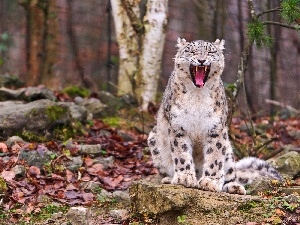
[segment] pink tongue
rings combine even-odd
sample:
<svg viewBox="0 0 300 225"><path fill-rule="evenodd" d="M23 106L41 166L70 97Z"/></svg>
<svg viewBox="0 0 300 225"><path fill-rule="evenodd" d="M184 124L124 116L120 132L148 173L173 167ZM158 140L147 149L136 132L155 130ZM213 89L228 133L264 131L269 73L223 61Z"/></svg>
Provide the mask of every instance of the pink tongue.
<svg viewBox="0 0 300 225"><path fill-rule="evenodd" d="M204 67L198 67L195 75L195 81L197 86L203 87L204 85L204 80L205 74Z"/></svg>

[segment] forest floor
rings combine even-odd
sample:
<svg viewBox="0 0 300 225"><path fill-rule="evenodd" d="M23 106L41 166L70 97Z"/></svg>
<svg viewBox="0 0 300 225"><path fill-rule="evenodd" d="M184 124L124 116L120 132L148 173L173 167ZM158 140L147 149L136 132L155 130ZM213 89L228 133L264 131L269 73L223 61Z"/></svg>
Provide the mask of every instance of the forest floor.
<svg viewBox="0 0 300 225"><path fill-rule="evenodd" d="M118 120L94 120L86 126L86 132L81 136L75 137L71 140L59 141L54 140L44 143L29 142L17 143L11 147L6 145L4 141L0 144L0 171L0 195L0 220L0 224L42 224L58 213L66 213L70 207L80 205L105 212L109 209L121 209L125 207L130 208L128 204L102 195L104 189L110 193L117 190L126 191L131 182L156 174L158 170L153 167L151 156L146 143L147 136L141 132L142 128L137 129L136 121L129 121L128 111L120 112ZM294 136L300 129L300 118L284 118L277 117L261 117L254 119L251 123L247 120L240 117L234 117L231 126L231 137L235 143L236 155L242 157L249 155L267 159L289 148L299 152L300 139ZM83 165L76 171L71 171L64 166L71 157L76 157L80 154L76 145L101 145L102 153L101 157L106 158L113 156L113 162L106 167L88 154L82 155ZM300 201L297 205L274 208L274 215L269 215L262 224L279 224L283 221L290 221L283 224L300 224L289 219L295 215L300 217ZM20 153L23 149L42 152L46 149L54 152L52 159L42 170L34 166L29 166L27 162L19 159ZM152 221L148 223L145 218L131 216L121 220L107 214L98 212L95 216L95 224L156 224ZM25 166L24 176L16 177L15 167L19 165ZM264 197L281 196L279 192L263 193ZM300 178L296 179L284 185L300 185ZM154 123L153 115L150 115L148 121L147 127ZM87 185L93 183L97 184L97 188L86 189ZM144 116L141 116L142 120L144 124Z"/></svg>

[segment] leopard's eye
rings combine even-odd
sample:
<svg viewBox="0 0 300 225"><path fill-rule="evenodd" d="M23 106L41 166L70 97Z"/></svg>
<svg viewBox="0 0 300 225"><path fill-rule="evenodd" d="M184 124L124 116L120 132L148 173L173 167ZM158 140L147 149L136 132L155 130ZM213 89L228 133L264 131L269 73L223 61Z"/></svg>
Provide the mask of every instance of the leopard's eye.
<svg viewBox="0 0 300 225"><path fill-rule="evenodd" d="M209 51L208 53L212 54L213 53L217 53L217 51Z"/></svg>

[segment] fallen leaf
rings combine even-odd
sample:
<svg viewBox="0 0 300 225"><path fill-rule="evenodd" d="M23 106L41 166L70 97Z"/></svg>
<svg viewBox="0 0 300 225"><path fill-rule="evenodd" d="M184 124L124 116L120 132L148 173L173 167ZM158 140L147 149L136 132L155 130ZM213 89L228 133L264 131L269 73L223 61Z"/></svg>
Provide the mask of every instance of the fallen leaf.
<svg viewBox="0 0 300 225"><path fill-rule="evenodd" d="M15 175L16 174L12 171L9 171L3 170L1 174L1 175L5 181L10 181L14 179Z"/></svg>
<svg viewBox="0 0 300 225"><path fill-rule="evenodd" d="M1 142L0 143L0 151L4 153L8 152L8 149L6 144Z"/></svg>

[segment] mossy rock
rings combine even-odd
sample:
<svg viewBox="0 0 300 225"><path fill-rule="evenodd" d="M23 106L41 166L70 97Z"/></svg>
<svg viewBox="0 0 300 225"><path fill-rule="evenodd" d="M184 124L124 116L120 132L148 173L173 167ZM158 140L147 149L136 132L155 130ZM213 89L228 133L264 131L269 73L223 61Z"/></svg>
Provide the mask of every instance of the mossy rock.
<svg viewBox="0 0 300 225"><path fill-rule="evenodd" d="M262 222L264 218L263 214L269 213L268 199L265 200L257 196L247 196L235 195L224 193L217 193L199 190L192 188L186 188L180 185L168 185L156 184L144 181L139 181L134 183L130 188L130 196L133 213L145 215L150 215L159 218L161 224L165 225L170 224L182 224L178 219L185 215L185 224L215 224L230 225L240 223L245 223L250 221L255 222Z"/></svg>

